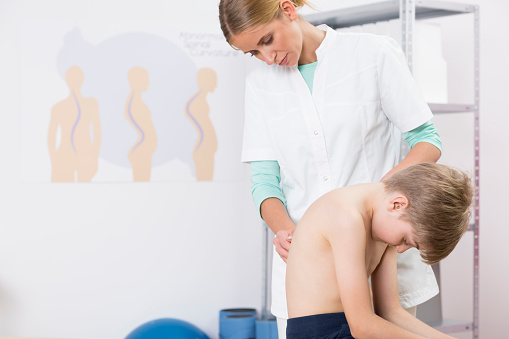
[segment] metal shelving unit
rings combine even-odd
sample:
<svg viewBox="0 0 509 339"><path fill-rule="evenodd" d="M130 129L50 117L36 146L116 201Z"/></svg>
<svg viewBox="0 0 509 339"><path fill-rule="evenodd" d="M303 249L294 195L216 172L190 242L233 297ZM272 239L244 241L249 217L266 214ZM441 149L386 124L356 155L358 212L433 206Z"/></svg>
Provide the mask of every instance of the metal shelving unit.
<svg viewBox="0 0 509 339"><path fill-rule="evenodd" d="M446 1L428 0L389 0L365 5L319 13L305 16L306 20L314 25L326 24L332 28L336 29L368 24L384 21L399 19L401 27L401 44L411 71L413 67L413 37L415 20L435 18L469 13L473 15L474 20L474 99L472 103L464 104L441 104L429 103L429 107L436 114L446 114L472 112L474 120L474 182L476 193L474 200L474 221L467 230L473 232L473 321L462 321L443 319L427 323L445 333L472 331L474 339L479 338L479 149L479 16L479 6ZM434 271L439 273L439 268Z"/></svg>
<svg viewBox="0 0 509 339"><path fill-rule="evenodd" d="M410 13L416 20L448 16L453 15L473 12L475 6L470 4L463 4L452 2L429 0L415 0L411 1L389 0L370 4L348 8L314 14L306 16L306 20L314 24L323 23L335 29L348 27L402 18L400 15L400 9L405 10L414 9L415 16Z"/></svg>

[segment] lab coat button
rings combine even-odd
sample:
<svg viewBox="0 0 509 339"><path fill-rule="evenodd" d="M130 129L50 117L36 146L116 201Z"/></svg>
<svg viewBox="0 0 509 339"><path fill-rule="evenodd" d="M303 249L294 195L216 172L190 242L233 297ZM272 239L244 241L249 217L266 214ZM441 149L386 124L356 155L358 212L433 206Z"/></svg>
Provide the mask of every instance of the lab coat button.
<svg viewBox="0 0 509 339"><path fill-rule="evenodd" d="M327 175L326 177L325 175L323 178L324 181L327 181L328 179Z"/></svg>
<svg viewBox="0 0 509 339"><path fill-rule="evenodd" d="M314 132L314 135L318 135L319 133L316 129Z"/></svg>

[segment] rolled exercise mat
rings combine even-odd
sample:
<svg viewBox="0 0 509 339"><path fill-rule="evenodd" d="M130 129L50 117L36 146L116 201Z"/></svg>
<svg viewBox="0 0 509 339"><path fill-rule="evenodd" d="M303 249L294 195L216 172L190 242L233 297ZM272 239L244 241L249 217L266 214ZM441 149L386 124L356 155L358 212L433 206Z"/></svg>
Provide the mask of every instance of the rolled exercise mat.
<svg viewBox="0 0 509 339"><path fill-rule="evenodd" d="M220 328L219 339L256 339L256 315L227 315L220 318Z"/></svg>

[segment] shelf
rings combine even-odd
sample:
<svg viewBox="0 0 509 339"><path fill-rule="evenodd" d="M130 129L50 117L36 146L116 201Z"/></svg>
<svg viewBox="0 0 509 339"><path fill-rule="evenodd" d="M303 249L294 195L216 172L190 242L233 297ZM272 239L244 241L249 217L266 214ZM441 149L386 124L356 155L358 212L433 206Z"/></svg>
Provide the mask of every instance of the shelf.
<svg viewBox="0 0 509 339"><path fill-rule="evenodd" d="M444 320L436 322L431 322L427 323L434 328L443 333L454 333L468 331L472 331L473 325L473 323L471 322L452 320L448 319L444 319Z"/></svg>
<svg viewBox="0 0 509 339"><path fill-rule="evenodd" d="M475 105L471 104L441 104L429 103L428 105L433 113L439 114L444 113L457 113L474 112L478 109Z"/></svg>
<svg viewBox="0 0 509 339"><path fill-rule="evenodd" d="M398 19L400 14L400 0L385 1L342 9L307 15L304 18L313 25L325 24L334 29L342 28L391 20ZM417 20L469 13L474 12L474 5L444 1L426 0L415 0L415 17Z"/></svg>

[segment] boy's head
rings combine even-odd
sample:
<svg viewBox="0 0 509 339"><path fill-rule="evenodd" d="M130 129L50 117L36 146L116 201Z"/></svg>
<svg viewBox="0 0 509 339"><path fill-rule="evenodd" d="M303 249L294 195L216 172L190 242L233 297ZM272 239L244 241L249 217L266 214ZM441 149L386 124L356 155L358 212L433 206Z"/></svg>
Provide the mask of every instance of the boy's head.
<svg viewBox="0 0 509 339"><path fill-rule="evenodd" d="M444 165L432 163L421 163L407 168L396 173L384 181L385 188L388 193L398 192L404 195L408 200L408 206L402 218L414 226L417 241L422 245L421 256L426 263L433 264L438 262L448 256L455 247L467 229L470 218L470 207L473 195L473 189L470 177L465 173Z"/></svg>

